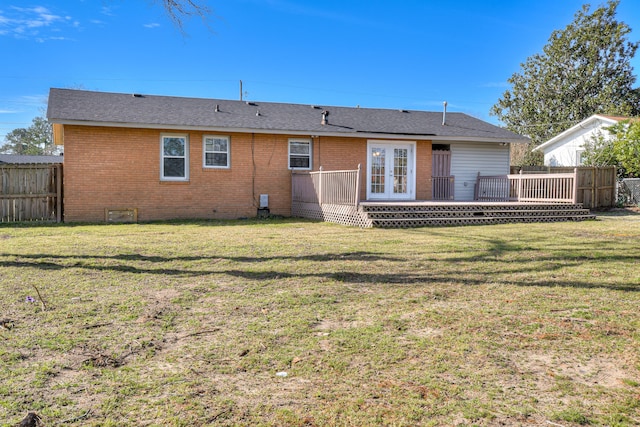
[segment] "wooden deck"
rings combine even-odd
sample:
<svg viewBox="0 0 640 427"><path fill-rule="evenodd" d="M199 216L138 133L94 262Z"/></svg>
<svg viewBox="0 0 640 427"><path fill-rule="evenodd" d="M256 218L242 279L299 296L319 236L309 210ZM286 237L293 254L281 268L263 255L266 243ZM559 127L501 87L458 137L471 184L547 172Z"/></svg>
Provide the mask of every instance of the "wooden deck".
<svg viewBox="0 0 640 427"><path fill-rule="evenodd" d="M292 173L292 216L315 219L347 225L363 227L405 228L414 227L492 224L520 222L540 222L581 221L595 218L582 204L576 203L576 174L553 175L531 178L520 175L513 176L479 177L475 191L477 201L361 201L359 184L361 170L360 165L356 171L323 171L300 173Z"/></svg>
<svg viewBox="0 0 640 427"><path fill-rule="evenodd" d="M422 201L396 202L389 201L383 202L366 201L360 203L360 208L369 220L372 227L391 228L403 228L433 226L448 226L513 223L576 221L595 219L588 209L584 209L581 204L557 203L486 202L444 202Z"/></svg>

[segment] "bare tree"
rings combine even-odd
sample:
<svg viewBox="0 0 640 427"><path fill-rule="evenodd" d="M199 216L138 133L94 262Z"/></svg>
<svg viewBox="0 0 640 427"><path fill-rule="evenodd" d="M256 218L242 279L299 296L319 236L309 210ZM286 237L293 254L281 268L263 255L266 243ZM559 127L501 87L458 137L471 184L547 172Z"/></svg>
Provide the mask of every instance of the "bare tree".
<svg viewBox="0 0 640 427"><path fill-rule="evenodd" d="M212 11L208 6L206 0L154 0L154 2L161 5L173 23L183 32L184 20L191 17L200 17L204 22L211 15Z"/></svg>

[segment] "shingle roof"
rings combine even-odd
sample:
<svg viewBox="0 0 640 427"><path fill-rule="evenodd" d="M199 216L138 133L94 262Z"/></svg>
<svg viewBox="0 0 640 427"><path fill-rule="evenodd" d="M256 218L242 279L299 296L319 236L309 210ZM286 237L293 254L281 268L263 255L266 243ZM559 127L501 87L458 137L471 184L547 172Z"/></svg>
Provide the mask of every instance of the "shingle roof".
<svg viewBox="0 0 640 427"><path fill-rule="evenodd" d="M529 141L524 137L462 113L446 112L446 126L442 125L443 112L360 108L262 102L248 102L227 100L97 92L54 88L50 90L47 118L54 123L177 129L227 130L232 131L251 131L259 133L278 133L357 136L366 135L403 135L436 139L452 139L478 141L522 142ZM323 111L328 111L328 124L321 124Z"/></svg>
<svg viewBox="0 0 640 427"><path fill-rule="evenodd" d="M0 164L48 164L63 163L63 156L59 156L31 155L22 155L0 154Z"/></svg>

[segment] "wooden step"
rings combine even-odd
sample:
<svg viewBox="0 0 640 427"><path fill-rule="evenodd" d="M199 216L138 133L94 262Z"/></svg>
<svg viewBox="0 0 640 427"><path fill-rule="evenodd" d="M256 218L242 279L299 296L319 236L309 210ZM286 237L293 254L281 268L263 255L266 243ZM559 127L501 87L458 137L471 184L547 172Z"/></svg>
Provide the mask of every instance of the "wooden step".
<svg viewBox="0 0 640 427"><path fill-rule="evenodd" d="M543 216L525 216L493 217L489 216L481 217L433 217L411 218L381 219L371 219L373 227L386 228L404 228L434 226L479 225L486 224L521 223L550 222L583 221L596 219L595 215L588 214L586 215Z"/></svg>
<svg viewBox="0 0 640 427"><path fill-rule="evenodd" d="M551 211L566 209L583 209L582 204L471 204L467 205L463 204L446 204L422 205L402 204L394 205L385 204L381 205L361 205L362 210L366 212L403 212L407 211L414 212L449 212L488 211L528 211L532 210Z"/></svg>
<svg viewBox="0 0 640 427"><path fill-rule="evenodd" d="M473 211L437 211L433 212L417 211L382 211L366 212L370 219L405 219L430 217L433 218L472 218L495 217L511 217L516 216L539 217L576 216L591 215L587 209L564 209L562 210L538 210L516 211L504 211L500 210L492 211L479 210Z"/></svg>

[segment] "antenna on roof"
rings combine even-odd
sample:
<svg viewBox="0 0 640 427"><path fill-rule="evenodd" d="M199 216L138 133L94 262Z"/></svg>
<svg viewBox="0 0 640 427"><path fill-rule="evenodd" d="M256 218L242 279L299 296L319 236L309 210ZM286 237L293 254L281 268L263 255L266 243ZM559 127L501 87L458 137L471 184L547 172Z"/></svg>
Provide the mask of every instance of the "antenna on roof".
<svg viewBox="0 0 640 427"><path fill-rule="evenodd" d="M443 104L443 115L442 124L443 126L446 125L446 117L447 105L447 101L444 101Z"/></svg>
<svg viewBox="0 0 640 427"><path fill-rule="evenodd" d="M241 79L239 82L240 101L243 101L243 83Z"/></svg>

